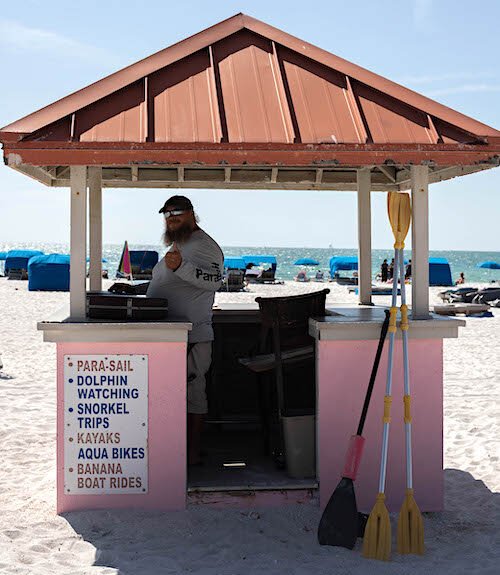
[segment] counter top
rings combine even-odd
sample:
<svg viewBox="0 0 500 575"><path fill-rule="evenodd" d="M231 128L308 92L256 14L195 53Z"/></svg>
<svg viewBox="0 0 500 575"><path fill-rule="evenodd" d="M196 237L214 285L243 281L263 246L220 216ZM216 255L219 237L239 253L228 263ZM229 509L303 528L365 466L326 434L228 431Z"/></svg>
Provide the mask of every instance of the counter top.
<svg viewBox="0 0 500 575"><path fill-rule="evenodd" d="M55 313L47 320L38 322L37 329L44 332L44 341L57 342L88 342L117 341L121 342L130 341L167 342L187 342L187 334L192 328L192 324L184 321L176 321L170 318L164 320L136 322L85 318L86 319L75 319L70 317L68 304Z"/></svg>
<svg viewBox="0 0 500 575"><path fill-rule="evenodd" d="M319 340L361 340L378 339L380 335L380 329L385 317L386 306L371 306L347 305L329 308L329 316L312 318L309 321L309 334ZM430 339L453 338L458 337L458 328L466 325L465 320L448 317L430 313L428 318L422 319L412 319L410 311L408 335L410 339ZM396 337L401 338L401 330L397 329ZM400 325L399 311L397 325Z"/></svg>
<svg viewBox="0 0 500 575"><path fill-rule="evenodd" d="M170 318L165 320L136 322L95 319L87 319L76 320L69 317L69 307L65 306L48 319L37 324L38 330L44 331L44 341L187 341L187 333L192 327L191 323ZM367 306L342 304L328 307L325 316L309 319L309 334L319 340L355 340L378 339L380 334L380 327L384 319L386 306ZM458 338L458 328L466 325L464 320L431 314L428 319L409 320L409 337L421 339ZM214 306L214 323L259 322L259 311L258 304L254 302L244 303L219 303ZM401 331L397 330L397 337L401 337Z"/></svg>

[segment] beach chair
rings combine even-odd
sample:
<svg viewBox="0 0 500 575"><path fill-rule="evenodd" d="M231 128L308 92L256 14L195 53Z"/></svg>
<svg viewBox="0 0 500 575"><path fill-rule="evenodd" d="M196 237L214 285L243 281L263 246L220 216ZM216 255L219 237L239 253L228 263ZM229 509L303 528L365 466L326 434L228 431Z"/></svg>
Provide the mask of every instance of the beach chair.
<svg viewBox="0 0 500 575"><path fill-rule="evenodd" d="M484 288L480 290L476 294L473 299L473 303L484 304L496 301L496 300L500 299L500 288L492 287L487 287L489 288Z"/></svg>
<svg viewBox="0 0 500 575"><path fill-rule="evenodd" d="M20 268L10 268L7 275L9 280L27 280L28 278L28 273L26 269Z"/></svg>
<svg viewBox="0 0 500 575"><path fill-rule="evenodd" d="M325 289L320 291L296 296L267 298L257 297L255 301L259 304L261 324L261 332L258 348L258 353L250 357L239 358L239 363L258 375L260 414L266 451L271 451L279 465L283 465L284 446L281 419L287 409L287 392L284 367L292 364L305 363L310 366L306 378L314 403L315 391L314 364L315 355L313 338L309 334L309 317L325 315L326 296L330 290ZM277 415L279 432L277 441L271 438L271 431L273 424L273 412ZM274 385L265 389L266 379L261 376L267 372L273 375ZM270 398L275 391L277 409L272 410Z"/></svg>
<svg viewBox="0 0 500 575"><path fill-rule="evenodd" d="M254 280L258 283L274 283L275 281L275 270L271 268L262 271Z"/></svg>
<svg viewBox="0 0 500 575"><path fill-rule="evenodd" d="M223 281L223 285L219 291L223 291L234 292L243 291L245 287L245 274L244 270L236 269L228 269L227 274Z"/></svg>

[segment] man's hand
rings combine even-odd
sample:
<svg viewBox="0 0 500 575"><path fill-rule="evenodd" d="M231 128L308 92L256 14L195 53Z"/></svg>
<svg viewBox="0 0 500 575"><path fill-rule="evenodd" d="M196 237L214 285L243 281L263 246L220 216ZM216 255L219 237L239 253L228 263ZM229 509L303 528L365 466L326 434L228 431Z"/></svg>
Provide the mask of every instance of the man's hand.
<svg viewBox="0 0 500 575"><path fill-rule="evenodd" d="M171 250L167 252L164 258L165 259L165 263L168 269L175 271L178 269L182 262L182 257L177 247L176 242L174 242Z"/></svg>

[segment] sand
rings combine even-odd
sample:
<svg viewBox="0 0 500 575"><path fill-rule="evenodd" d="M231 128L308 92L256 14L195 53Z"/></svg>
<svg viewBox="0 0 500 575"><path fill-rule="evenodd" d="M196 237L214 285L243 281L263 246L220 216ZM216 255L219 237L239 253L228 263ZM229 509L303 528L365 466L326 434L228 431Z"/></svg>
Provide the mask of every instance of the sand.
<svg viewBox="0 0 500 575"><path fill-rule="evenodd" d="M311 505L293 506L278 509L222 510L191 506L186 512L164 513L92 511L55 515L56 377L55 344L44 343L35 325L68 301L68 293L27 292L27 282L0 280L0 350L4 367L0 371L0 440L2 460L0 475L0 574L111 574L158 575L170 573L237 574L386 574L497 574L500 561L499 489L500 385L500 309L495 309L493 318L469 318L458 339L444 340L445 482L445 512L425 515L426 554L422 557L393 555L391 562L385 563L361 558L359 543L354 551L317 545L316 535L320 509ZM243 294L217 294L219 301L252 301L257 294L284 295L321 288L321 284L298 284L290 282L282 286L262 286ZM346 288L324 283L331 290L330 301L356 301ZM437 289L431 288L431 301L438 304ZM382 304L388 298L377 298Z"/></svg>

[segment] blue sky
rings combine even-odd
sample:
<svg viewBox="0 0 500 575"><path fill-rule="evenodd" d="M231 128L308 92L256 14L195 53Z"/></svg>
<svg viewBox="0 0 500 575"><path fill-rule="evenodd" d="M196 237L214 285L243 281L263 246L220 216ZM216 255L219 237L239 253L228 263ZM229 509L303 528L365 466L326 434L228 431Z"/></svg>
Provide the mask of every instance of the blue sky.
<svg viewBox="0 0 500 575"><path fill-rule="evenodd" d="M0 97L0 127L7 124L148 55L239 12L249 14L494 127L500 129L500 78L498 36L500 1L490 0L475 3L465 0L367 0L299 2L295 0L209 1L186 0L182 2L119 0L71 2L56 0L20 0L2 4L0 15L0 60L2 65ZM356 194L345 192L211 191L188 191L201 218L201 225L223 245L245 245L307 247L353 247L357 245ZM434 185L430 189L430 249L500 251L498 224L500 213L500 169L496 169ZM0 241L69 241L69 191L49 188L0 165ZM169 194L169 190L104 190L104 242L158 243L162 224L158 210ZM390 248L393 242L385 211L385 194L375 192L373 196L373 248Z"/></svg>

